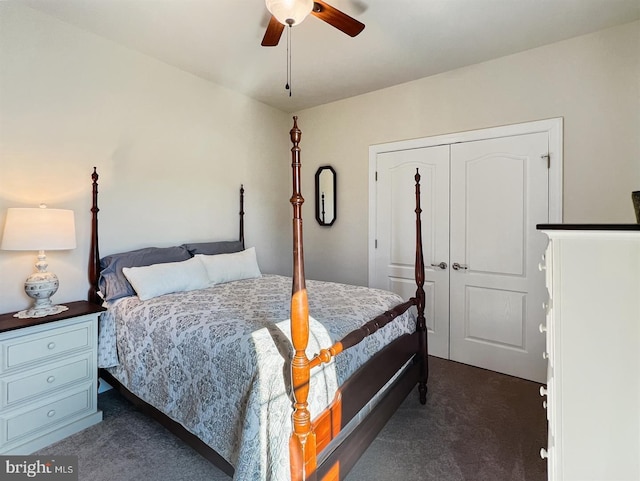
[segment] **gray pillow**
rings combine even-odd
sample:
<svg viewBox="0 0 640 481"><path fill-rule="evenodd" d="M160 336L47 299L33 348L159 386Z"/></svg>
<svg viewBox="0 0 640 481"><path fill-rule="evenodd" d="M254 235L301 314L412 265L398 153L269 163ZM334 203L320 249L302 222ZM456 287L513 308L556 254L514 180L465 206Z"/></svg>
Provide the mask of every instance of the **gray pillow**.
<svg viewBox="0 0 640 481"><path fill-rule="evenodd" d="M192 257L186 247L182 246L173 246L164 248L152 247L121 253L109 255L101 259L101 271L99 281L99 288L105 300L109 301L123 297L136 295L135 291L122 272L123 267L138 267L170 262L177 262L187 260Z"/></svg>
<svg viewBox="0 0 640 481"><path fill-rule="evenodd" d="M245 249L241 241L218 241L217 242L213 242L191 243L181 245L185 247L192 256L199 254L206 255L213 255L231 253L239 252Z"/></svg>

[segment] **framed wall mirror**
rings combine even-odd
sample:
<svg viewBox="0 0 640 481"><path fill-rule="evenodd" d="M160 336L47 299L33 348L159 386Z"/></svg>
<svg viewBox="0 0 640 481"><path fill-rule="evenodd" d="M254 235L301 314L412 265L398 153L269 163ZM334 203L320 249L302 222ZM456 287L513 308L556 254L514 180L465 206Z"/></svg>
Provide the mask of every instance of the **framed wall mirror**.
<svg viewBox="0 0 640 481"><path fill-rule="evenodd" d="M321 226L330 226L335 222L337 202L336 201L336 171L330 166L320 166L315 175L315 194L316 206L315 211L316 215L316 219Z"/></svg>

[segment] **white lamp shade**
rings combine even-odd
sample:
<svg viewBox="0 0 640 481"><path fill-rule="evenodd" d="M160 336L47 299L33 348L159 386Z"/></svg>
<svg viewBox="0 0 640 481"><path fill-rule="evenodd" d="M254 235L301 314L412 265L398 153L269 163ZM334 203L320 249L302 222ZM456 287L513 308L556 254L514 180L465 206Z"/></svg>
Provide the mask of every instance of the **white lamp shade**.
<svg viewBox="0 0 640 481"><path fill-rule="evenodd" d="M0 249L7 250L57 250L74 249L76 245L74 214L72 210L40 208L8 208L5 225Z"/></svg>
<svg viewBox="0 0 640 481"><path fill-rule="evenodd" d="M314 4L313 0L266 0L266 6L270 13L281 23L285 25L296 25L302 22L311 12Z"/></svg>

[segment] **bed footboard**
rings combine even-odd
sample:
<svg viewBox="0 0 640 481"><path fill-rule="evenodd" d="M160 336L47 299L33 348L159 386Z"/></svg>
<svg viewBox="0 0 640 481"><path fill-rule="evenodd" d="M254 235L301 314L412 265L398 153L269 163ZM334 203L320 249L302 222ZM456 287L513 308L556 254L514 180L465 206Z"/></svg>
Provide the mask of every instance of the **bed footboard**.
<svg viewBox="0 0 640 481"><path fill-rule="evenodd" d="M397 339L376 354L344 383L338 390L333 401L326 410L313 420L312 427L316 435L316 443L318 453L322 452L338 435L347 425L387 383L397 373L415 356L419 346L418 333L406 334ZM414 359L413 364L419 363Z"/></svg>
<svg viewBox="0 0 640 481"><path fill-rule="evenodd" d="M316 479L325 480L343 480L401 404L418 383L420 372L420 362L411 364L407 370L395 381L393 386L385 395L372 409L365 419L350 433L348 439L334 447L332 443L328 444L324 451L329 453L318 467ZM347 398L349 395L346 391L343 397Z"/></svg>

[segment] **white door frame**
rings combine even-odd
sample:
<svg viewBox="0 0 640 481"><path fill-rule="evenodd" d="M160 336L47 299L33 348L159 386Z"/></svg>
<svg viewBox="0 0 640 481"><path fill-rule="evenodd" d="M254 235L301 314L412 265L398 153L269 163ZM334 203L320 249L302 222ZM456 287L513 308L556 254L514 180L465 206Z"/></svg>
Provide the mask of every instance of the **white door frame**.
<svg viewBox="0 0 640 481"><path fill-rule="evenodd" d="M369 222L368 245L368 281L370 286L373 281L375 258L376 218L376 162L378 153L421 148L442 145L543 132L547 132L549 136L549 153L550 157L549 180L549 223L562 223L563 189L563 118L556 118L461 132L373 145L369 147ZM406 189L413 189L409 184Z"/></svg>

